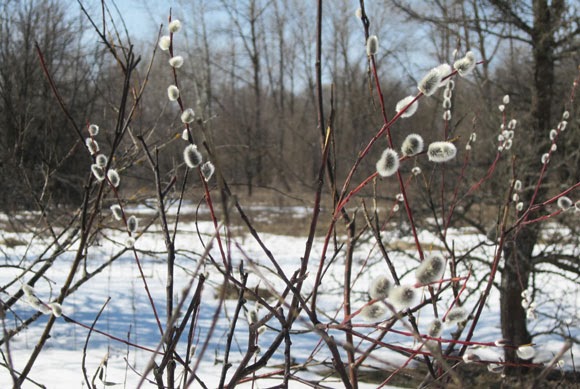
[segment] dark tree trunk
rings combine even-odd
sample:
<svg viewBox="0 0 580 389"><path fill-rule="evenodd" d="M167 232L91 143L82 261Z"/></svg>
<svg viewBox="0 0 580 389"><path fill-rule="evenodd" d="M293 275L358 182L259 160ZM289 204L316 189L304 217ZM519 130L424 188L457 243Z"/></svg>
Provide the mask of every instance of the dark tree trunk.
<svg viewBox="0 0 580 389"><path fill-rule="evenodd" d="M505 262L501 280L500 308L501 320L502 336L512 344L516 346L531 343L531 338L526 326L527 316L526 310L522 305L522 291L528 289L528 283L532 268L530 259L535 245L537 241L539 230L535 224L520 230L514 240L507 243L504 252ZM514 349L510 348L505 348L505 360L513 362L517 361L517 357ZM512 369L513 372L518 369Z"/></svg>
<svg viewBox="0 0 580 389"><path fill-rule="evenodd" d="M550 7L547 0L533 0L534 23L531 35L533 44L534 78L532 88L532 103L530 111L531 130L526 141L530 146L527 154L521 161L524 186L528 190L523 193L522 199L527 206L531 200L541 167L540 157L546 144L545 140L551 124L551 114L553 95L554 71L554 54L555 48L554 35L558 22L557 17L560 13L564 3L556 0ZM516 346L532 342L526 324L526 311L522 306L521 292L527 289L530 275L533 270L532 255L540 233L540 225L527 225L517 231L512 241L507 244L504 250L505 263L501 281L501 293L500 304L502 336ZM505 358L507 362L517 362L518 359L514 349L505 348ZM536 202L543 197L545 189L540 189L536 196ZM520 370L512 367L508 372L517 372Z"/></svg>

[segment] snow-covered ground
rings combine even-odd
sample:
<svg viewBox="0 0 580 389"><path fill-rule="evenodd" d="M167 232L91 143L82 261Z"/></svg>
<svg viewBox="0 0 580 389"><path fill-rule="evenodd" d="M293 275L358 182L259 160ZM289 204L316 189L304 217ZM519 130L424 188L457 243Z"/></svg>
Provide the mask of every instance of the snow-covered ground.
<svg viewBox="0 0 580 389"><path fill-rule="evenodd" d="M156 348L160 339L160 333L132 252L127 250L121 257L68 298L63 305L63 314L90 326L105 301L111 298L95 328L109 334L149 348ZM580 306L578 284L553 274L541 274L535 281L542 289L543 294L537 296L539 319L529 322L530 330L544 334L534 339L536 352L535 362L546 362L563 346L563 339L555 333L553 317L569 318L569 332L576 338L580 337L577 319ZM50 338L28 377L50 388L65 388L86 387L82 372L83 347L87 339L88 330L58 318ZM94 332L88 342L85 366L88 377L100 387L107 383L129 388L135 387L151 357L151 352L136 349ZM154 224L135 244L156 309L164 324L165 310L166 261L163 254L165 247L159 227ZM196 227L207 243L214 231L212 222L204 221L199 223L185 222L180 224L175 247L183 251L178 256L175 277L175 297L179 298L182 290L188 283L204 249L198 238ZM282 291L285 283L271 271L272 267L257 243L247 233L235 237L230 247L235 269L242 259L249 274L248 285ZM372 278L388 271L372 238L368 236L361 240L356 252L352 282L353 312L368 301L367 290ZM217 387L222 368L222 359L231 317L237 301L227 300L197 374L210 387ZM2 239L13 238L32 244L3 248L5 256L0 274L0 287L23 273L19 268L32 262L44 249L43 242L29 234L4 232ZM343 255L339 255L325 276L318 302L321 320L326 320L323 314L342 320ZM194 340L197 344L196 353L201 349L219 302L216 287L222 283L222 276L208 263L200 268L207 277ZM262 233L261 237L287 275L292 274L299 268L306 238ZM18 372L24 366L43 330L49 316L45 315L14 337L9 344L13 366ZM315 348L320 338L308 328L306 320L299 320L295 328L306 330L292 337L292 356L299 364L311 356L317 361L330 363L330 355L326 347ZM72 250L58 258L46 276L34 286L37 296L47 302L52 300L64 282L74 254ZM107 235L100 238L87 252L86 269L90 272L122 249L126 236L119 231L107 230ZM499 326L499 294L493 289L473 340L480 342L493 342L501 338ZM230 359L233 365L227 377L233 373L247 346L247 324L245 316L238 323ZM393 250L391 258L403 276L402 282L413 283L414 275L411 270L417 266L411 250L407 254ZM448 236L458 253L484 241L485 237L465 231L451 230ZM380 366L398 367L407 361L405 357L383 348L375 351L368 363ZM11 328L19 323L18 318L28 318L35 310L21 299L7 316L6 327ZM311 290L322 248L323 238L316 238L304 291ZM411 337L390 333L382 340L390 344L417 347ZM433 309L423 309L417 315L419 329L425 330L433 318ZM426 250L439 248L437 238L426 232L421 232L420 239ZM326 371L323 366L309 368L295 374L305 379L322 379L316 374ZM474 261L474 276L468 285L472 289L488 270L480 263ZM277 334L275 328L260 334L259 343L264 350ZM284 362L283 345L269 363L270 368L260 372L272 371ZM0 372L0 388L10 387L12 382L7 370L2 368ZM4 300L18 291L22 285L20 280L8 288L0 297ZM143 226L153 214L140 208L127 211L140 214ZM494 248L489 243L478 250L480 256L492 257ZM254 387L269 387L281 381L273 379L258 380ZM486 358L497 358L502 354L499 348L486 349ZM335 378L329 378L321 384L338 388L342 386ZM439 303L439 309L445 310L452 298L450 294ZM344 342L344 334L339 331L330 331L339 343ZM477 302L478 292L465 303L468 310ZM105 357L107 362L103 375L94 376ZM449 337L456 328L452 326L444 328L443 338ZM353 319L353 325L368 324L360 315ZM361 327L357 331L373 336L373 330ZM569 369L571 365L571 352L563 357ZM298 208L290 211L302 216L308 211ZM218 259L220 254L215 244L211 252ZM580 349L576 344L572 349L575 356L580 354ZM293 380L291 387L308 387ZM247 309L255 308L255 302L246 302ZM396 240L385 231L385 241ZM186 343L184 338L178 350L183 352ZM368 341L361 345L355 344L363 349L368 348ZM24 388L35 388L34 384L27 382ZM410 237L397 241L413 243ZM22 282L31 278L29 273L22 277ZM259 318L265 314L265 308L258 311ZM377 386L363 383L362 388ZM394 326L405 332L404 326Z"/></svg>

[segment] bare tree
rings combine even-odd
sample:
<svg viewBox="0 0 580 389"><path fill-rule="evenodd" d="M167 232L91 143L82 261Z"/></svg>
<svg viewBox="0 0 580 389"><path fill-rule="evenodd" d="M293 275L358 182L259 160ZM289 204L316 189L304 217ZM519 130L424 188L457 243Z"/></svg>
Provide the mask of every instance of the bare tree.
<svg viewBox="0 0 580 389"><path fill-rule="evenodd" d="M501 45L505 47L523 46L531 53L532 63L531 81L527 85L532 99L526 101L526 92L502 89L499 85L497 94L514 92L528 103L528 107L521 105L523 124L530 127L519 156L517 177L521 177L526 189L522 197L525 204L536 203L548 194L548 186L544 184L538 189L536 185L543 167L539 157L549 146L546 135L549 129L556 127L554 109L570 109L571 107L556 105L555 86L555 66L577 48L578 43L574 38L580 28L576 5L563 1L534 0L517 3L499 0L490 0L486 2L467 1L463 2L438 2L437 11L421 9L399 1L392 2L412 19L429 22L445 34L452 34L467 49L477 49L483 60L479 81L481 96L488 101L493 96L490 79L490 66ZM504 251L505 260L501 281L501 319L503 336L515 345L531 343L531 337L527 327L526 310L522 305L522 292L528 290L531 275L541 261L534 257L533 251L541 234L541 223L520 226L513 234ZM514 349L506 348L506 361L516 361L517 357ZM516 73L524 68L521 64L514 68L513 78L521 76ZM459 9L455 14L450 14L448 9Z"/></svg>
<svg viewBox="0 0 580 389"><path fill-rule="evenodd" d="M54 74L55 81L63 93L64 104L74 108L70 113L80 121L85 120L95 102L95 86L92 79L101 65L101 60L93 57L94 61L89 60L94 53L92 48L83 44L83 25L69 17L61 3L55 1L45 2L32 1L26 2L7 1L2 4L2 15L0 19L0 60L2 64L0 71L0 156L0 202L5 210L15 206L36 208L41 204L65 204L71 201L78 204L83 196L78 187L82 180L82 175L77 168L84 158L78 150L82 138L76 134L61 130L68 126L68 121L52 109L50 88L44 81L42 70L38 65L38 60L34 44L38 44L45 54L46 67Z"/></svg>

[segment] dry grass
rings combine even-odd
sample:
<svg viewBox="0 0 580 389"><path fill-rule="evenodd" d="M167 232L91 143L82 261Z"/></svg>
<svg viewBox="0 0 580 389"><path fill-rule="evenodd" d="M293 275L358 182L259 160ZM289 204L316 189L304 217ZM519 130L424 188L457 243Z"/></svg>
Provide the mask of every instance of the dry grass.
<svg viewBox="0 0 580 389"><path fill-rule="evenodd" d="M490 373L484 364L460 364L454 368L461 379L464 388L506 389L511 388L533 388L541 369L531 370L524 372L518 376L508 377L498 374ZM569 388L580 388L580 374L572 372L564 372L555 370L535 386L536 389ZM421 367L416 369L405 368L401 370L389 381L389 385L404 388L418 388L428 374L426 367ZM392 371L379 369L369 370L360 369L359 374L359 381L379 385L391 375ZM459 389L450 378L447 382L443 377L441 381L428 383L428 388ZM328 375L333 374L329 370Z"/></svg>

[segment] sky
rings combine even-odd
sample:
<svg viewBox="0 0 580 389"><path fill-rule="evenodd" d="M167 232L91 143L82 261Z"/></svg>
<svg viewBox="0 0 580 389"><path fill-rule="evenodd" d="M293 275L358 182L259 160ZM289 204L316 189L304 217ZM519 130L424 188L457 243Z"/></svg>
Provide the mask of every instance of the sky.
<svg viewBox="0 0 580 389"><path fill-rule="evenodd" d="M146 40L151 40L157 35L157 31L160 24L166 25L170 8L178 8L178 1L172 0L157 1L141 0L116 0L115 3L120 12L123 16L127 28L132 39L136 38ZM113 13L113 3L108 3ZM95 15L99 10L95 8Z"/></svg>

